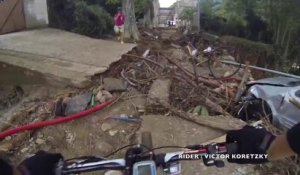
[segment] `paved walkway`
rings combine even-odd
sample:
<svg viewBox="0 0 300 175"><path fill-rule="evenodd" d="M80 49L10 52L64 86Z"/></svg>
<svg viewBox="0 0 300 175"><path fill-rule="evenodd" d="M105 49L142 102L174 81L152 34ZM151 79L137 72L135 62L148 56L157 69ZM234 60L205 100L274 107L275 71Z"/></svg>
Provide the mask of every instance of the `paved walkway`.
<svg viewBox="0 0 300 175"><path fill-rule="evenodd" d="M14 33L0 36L0 62L36 71L45 75L47 79L51 80L56 79L69 85L73 85L79 87L84 87L89 82L91 77L96 74L105 72L113 62L115 62L121 59L121 55L132 50L137 45L131 44L126 44L122 45L117 42L95 39L56 29L47 28L43 29Z"/></svg>

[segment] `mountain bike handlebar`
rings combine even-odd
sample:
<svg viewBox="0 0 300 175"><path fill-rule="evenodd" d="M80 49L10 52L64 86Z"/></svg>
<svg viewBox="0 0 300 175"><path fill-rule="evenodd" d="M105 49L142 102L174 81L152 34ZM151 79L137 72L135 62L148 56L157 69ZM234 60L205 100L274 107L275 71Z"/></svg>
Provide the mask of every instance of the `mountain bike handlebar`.
<svg viewBox="0 0 300 175"><path fill-rule="evenodd" d="M56 175L60 175L77 174L102 170L127 170L131 169L134 163L147 160L151 160L155 163L157 167L166 165L170 163L175 162L186 160L197 160L202 159L206 166L218 166L213 159L204 156L206 155L213 154L233 154L237 152L237 144L233 143L232 144L220 143L216 144L204 145L194 145L183 147L187 149L187 150L175 152L164 153L155 155L153 152L154 149L145 152L141 152L142 145L137 145L129 149L126 153L125 159L115 159L111 160L99 157L86 157L78 158L67 161L61 161L58 165L56 171Z"/></svg>

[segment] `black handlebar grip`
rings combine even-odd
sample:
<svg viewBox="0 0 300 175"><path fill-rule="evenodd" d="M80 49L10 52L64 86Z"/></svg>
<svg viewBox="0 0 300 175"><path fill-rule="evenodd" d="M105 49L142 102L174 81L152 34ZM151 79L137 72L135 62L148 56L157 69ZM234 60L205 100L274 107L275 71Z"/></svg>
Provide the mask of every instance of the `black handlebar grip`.
<svg viewBox="0 0 300 175"><path fill-rule="evenodd" d="M228 143L230 144L226 144L227 150L227 154L237 154L238 152L238 144L236 143Z"/></svg>

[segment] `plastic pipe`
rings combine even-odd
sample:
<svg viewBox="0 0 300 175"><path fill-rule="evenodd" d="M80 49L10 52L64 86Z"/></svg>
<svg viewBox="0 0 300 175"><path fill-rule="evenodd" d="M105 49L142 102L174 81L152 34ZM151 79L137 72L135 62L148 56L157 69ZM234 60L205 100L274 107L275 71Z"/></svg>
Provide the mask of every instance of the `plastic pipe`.
<svg viewBox="0 0 300 175"><path fill-rule="evenodd" d="M106 102L93 107L93 108L87 110L74 114L64 117L59 117L51 120L38 122L29 124L15 128L9 129L0 133L0 139L4 139L5 137L13 135L19 133L35 129L59 124L68 122L76 119L81 118L100 110L107 106L111 104L114 100L111 100Z"/></svg>

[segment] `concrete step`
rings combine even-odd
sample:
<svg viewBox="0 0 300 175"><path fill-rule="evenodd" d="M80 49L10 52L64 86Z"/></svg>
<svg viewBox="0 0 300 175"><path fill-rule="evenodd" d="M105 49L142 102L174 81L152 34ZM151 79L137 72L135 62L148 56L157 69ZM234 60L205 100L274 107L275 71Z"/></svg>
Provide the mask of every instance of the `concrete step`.
<svg viewBox="0 0 300 175"><path fill-rule="evenodd" d="M52 58L44 56L26 53L0 49L0 62L12 65L13 66L25 68L34 71L38 72L43 74L49 83L59 84L64 85L72 85L81 88L85 86L90 83L92 76L96 73L100 73L107 69L105 68L97 67L90 65L86 65L78 63L70 62L63 60L59 60L55 58Z"/></svg>

